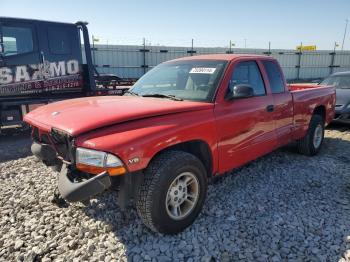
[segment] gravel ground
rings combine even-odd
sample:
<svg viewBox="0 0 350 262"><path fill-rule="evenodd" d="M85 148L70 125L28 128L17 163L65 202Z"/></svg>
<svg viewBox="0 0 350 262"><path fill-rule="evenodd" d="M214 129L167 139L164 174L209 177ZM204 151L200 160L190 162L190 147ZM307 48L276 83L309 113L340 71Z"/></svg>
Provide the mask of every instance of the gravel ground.
<svg viewBox="0 0 350 262"><path fill-rule="evenodd" d="M107 261L142 261L146 260L159 261L294 261L350 261L350 130L335 128L326 131L326 137L323 149L318 156L311 158L296 154L293 147L283 148L235 171L209 186L207 201L201 214L193 225L182 233L175 236L167 236L156 234L144 227L134 209L122 214L117 206L115 192L107 192L92 200L88 205L74 204L68 206L54 204L52 200L56 182L54 173L30 156L29 147L30 142L26 135L10 137L0 137L0 261L80 261L84 260Z"/></svg>

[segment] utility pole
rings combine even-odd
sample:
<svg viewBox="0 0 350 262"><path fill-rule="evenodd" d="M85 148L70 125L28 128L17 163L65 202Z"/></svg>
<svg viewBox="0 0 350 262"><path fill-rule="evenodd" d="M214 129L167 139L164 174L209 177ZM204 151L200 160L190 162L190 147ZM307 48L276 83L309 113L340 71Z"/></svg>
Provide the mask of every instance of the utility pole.
<svg viewBox="0 0 350 262"><path fill-rule="evenodd" d="M346 36L348 21L348 19L344 20L346 21L345 26L344 34L342 44L341 50L343 51L345 38Z"/></svg>
<svg viewBox="0 0 350 262"><path fill-rule="evenodd" d="M271 53L271 42L269 40L269 47L268 54L270 57Z"/></svg>
<svg viewBox="0 0 350 262"><path fill-rule="evenodd" d="M146 41L144 37L143 39L143 69L145 75L146 72Z"/></svg>
<svg viewBox="0 0 350 262"><path fill-rule="evenodd" d="M301 41L300 45L300 49L298 53L298 58L297 73L297 79L300 79L300 75L301 63L302 55L303 45Z"/></svg>
<svg viewBox="0 0 350 262"><path fill-rule="evenodd" d="M229 42L229 50L225 52L227 53L230 54L233 54L234 53L232 49L232 46L235 46L235 42L234 44L232 41L231 39Z"/></svg>
<svg viewBox="0 0 350 262"><path fill-rule="evenodd" d="M92 51L93 57L93 64L95 67L95 47L94 42L95 44L95 39L93 35L92 36L92 49L93 53Z"/></svg>
<svg viewBox="0 0 350 262"><path fill-rule="evenodd" d="M191 56L193 56L193 51L194 39L192 39L191 44Z"/></svg>
<svg viewBox="0 0 350 262"><path fill-rule="evenodd" d="M332 54L330 68L330 74L332 74L334 70L334 65L336 53L336 48L339 46L337 42L335 40L334 45L333 53L330 54Z"/></svg>
<svg viewBox="0 0 350 262"><path fill-rule="evenodd" d="M246 49L246 44L247 40L248 39L244 38L244 45Z"/></svg>
<svg viewBox="0 0 350 262"><path fill-rule="evenodd" d="M232 49L232 46L235 46L235 44L234 42L233 44L231 39L229 42L229 51L225 52L231 54L233 54L234 53Z"/></svg>

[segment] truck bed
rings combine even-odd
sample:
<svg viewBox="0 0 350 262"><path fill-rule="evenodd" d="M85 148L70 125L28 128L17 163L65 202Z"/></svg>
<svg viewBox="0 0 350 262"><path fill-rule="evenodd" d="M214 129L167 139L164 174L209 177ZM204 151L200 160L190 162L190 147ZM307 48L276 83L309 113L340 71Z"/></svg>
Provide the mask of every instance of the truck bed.
<svg viewBox="0 0 350 262"><path fill-rule="evenodd" d="M294 108L294 124L295 126L294 139L297 139L305 135L306 130L307 131L309 122L313 112L318 106L324 105L327 108L324 108L325 118L325 124L327 125L333 120L334 116L334 112L333 107L335 103L335 88L327 86L323 86L314 84L289 84L288 87L292 96Z"/></svg>

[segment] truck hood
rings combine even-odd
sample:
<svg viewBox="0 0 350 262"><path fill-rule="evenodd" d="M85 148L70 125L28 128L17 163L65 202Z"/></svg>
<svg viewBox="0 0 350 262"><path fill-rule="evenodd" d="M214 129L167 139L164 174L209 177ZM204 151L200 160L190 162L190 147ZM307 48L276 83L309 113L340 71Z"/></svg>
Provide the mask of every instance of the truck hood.
<svg viewBox="0 0 350 262"><path fill-rule="evenodd" d="M52 127L68 133L72 136L76 136L83 133L99 128L132 120L183 112L213 108L213 104L201 102L175 101L167 99L153 98L146 98L130 96L102 96L98 97L92 97L67 100L46 105L34 110L27 114L24 118L26 122L43 130L50 131Z"/></svg>

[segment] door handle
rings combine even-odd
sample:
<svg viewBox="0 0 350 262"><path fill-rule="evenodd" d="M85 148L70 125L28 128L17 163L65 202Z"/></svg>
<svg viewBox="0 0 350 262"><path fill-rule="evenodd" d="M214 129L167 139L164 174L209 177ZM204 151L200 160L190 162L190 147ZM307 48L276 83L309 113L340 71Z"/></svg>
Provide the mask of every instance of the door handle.
<svg viewBox="0 0 350 262"><path fill-rule="evenodd" d="M266 111L269 112L273 112L274 110L274 105L269 105L266 107Z"/></svg>

